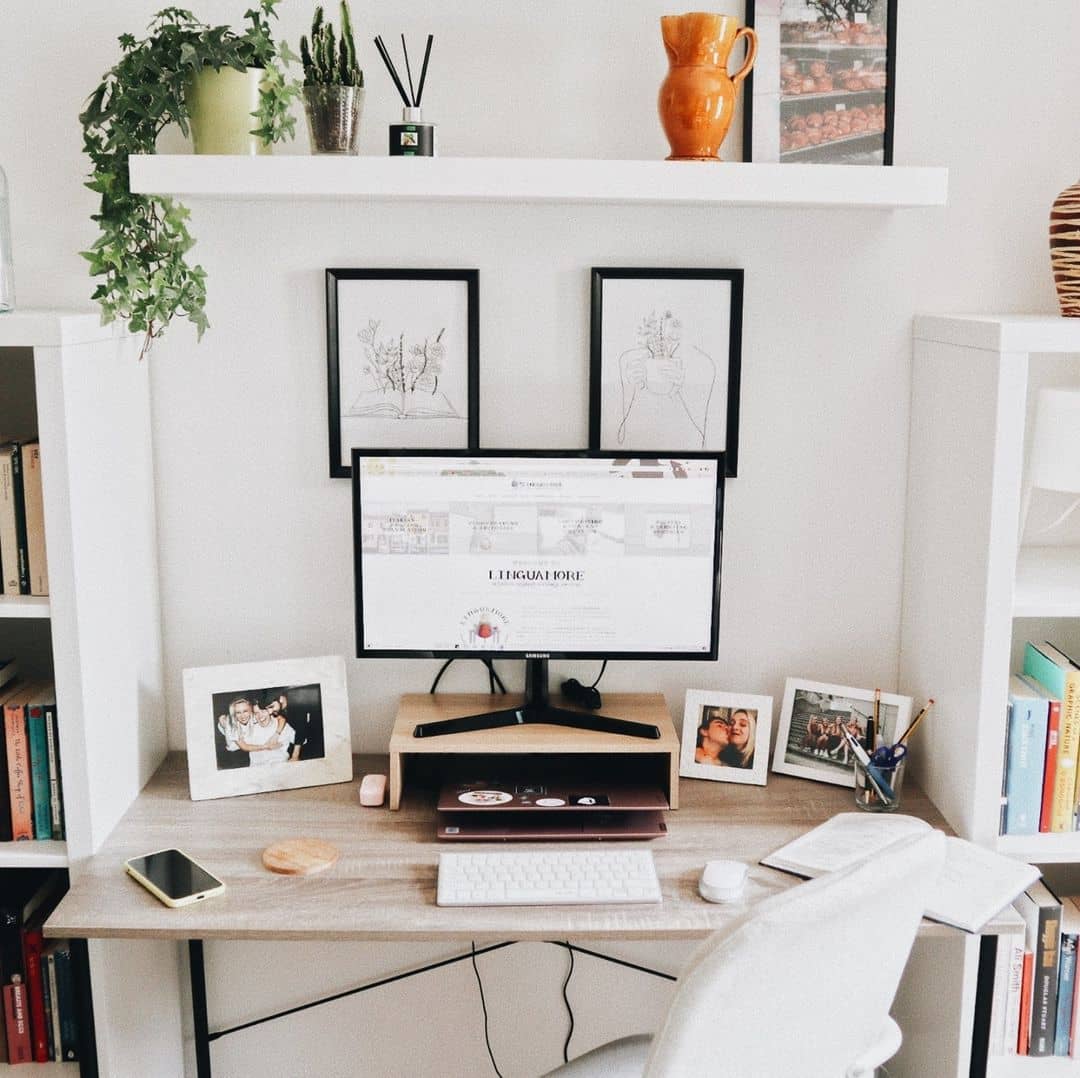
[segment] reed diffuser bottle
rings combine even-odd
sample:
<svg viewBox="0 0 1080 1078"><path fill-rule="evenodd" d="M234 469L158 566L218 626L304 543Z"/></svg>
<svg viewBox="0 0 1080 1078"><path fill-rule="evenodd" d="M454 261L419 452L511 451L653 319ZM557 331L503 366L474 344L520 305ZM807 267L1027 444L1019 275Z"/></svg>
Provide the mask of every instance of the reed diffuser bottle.
<svg viewBox="0 0 1080 1078"><path fill-rule="evenodd" d="M0 167L0 312L12 310L15 306L14 283L8 191L7 181L4 171Z"/></svg>

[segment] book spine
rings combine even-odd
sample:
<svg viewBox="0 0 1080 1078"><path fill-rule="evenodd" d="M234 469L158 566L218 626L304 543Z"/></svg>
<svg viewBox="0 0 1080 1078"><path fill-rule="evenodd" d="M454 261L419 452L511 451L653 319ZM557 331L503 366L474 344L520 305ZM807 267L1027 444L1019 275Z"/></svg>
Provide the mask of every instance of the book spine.
<svg viewBox="0 0 1080 1078"><path fill-rule="evenodd" d="M1031 1029L1031 1011L1033 966L1034 956L1032 952L1025 951L1023 962L1019 1015L1019 1034L1017 1050L1019 1055L1028 1055Z"/></svg>
<svg viewBox="0 0 1080 1078"><path fill-rule="evenodd" d="M44 945L43 933L39 927L25 929L23 940L23 954L33 1059L38 1062L48 1062L48 1034L45 1022L44 992L41 974L40 958Z"/></svg>
<svg viewBox="0 0 1080 1078"><path fill-rule="evenodd" d="M13 841L11 806L9 792L7 743L5 726L0 737L0 841Z"/></svg>
<svg viewBox="0 0 1080 1078"><path fill-rule="evenodd" d="M1063 934L1061 938L1060 963L1057 1012L1055 1031L1054 1055L1064 1057L1069 1055L1076 971L1077 949L1078 937L1074 934Z"/></svg>
<svg viewBox="0 0 1080 1078"><path fill-rule="evenodd" d="M63 1059L62 1048L60 1002L59 988L57 979L55 955L56 946L51 944L46 953L47 978L52 1004L52 1024L53 1058L58 1061Z"/></svg>
<svg viewBox="0 0 1080 1078"><path fill-rule="evenodd" d="M61 840L65 838L63 818L63 807L57 717L56 704L46 704L44 710L45 714L49 783L49 794L51 839Z"/></svg>
<svg viewBox="0 0 1080 1078"><path fill-rule="evenodd" d="M78 1034L75 1005L74 980L70 950L65 946L59 946L55 952L57 985L59 994L61 1041L61 1058L65 1061L73 1061L79 1059L78 1046Z"/></svg>
<svg viewBox="0 0 1080 1078"><path fill-rule="evenodd" d="M1043 791L1039 829L1040 833L1050 832L1052 828L1054 797L1058 773L1061 712L1061 702L1056 700L1048 700L1048 720Z"/></svg>
<svg viewBox="0 0 1080 1078"><path fill-rule="evenodd" d="M1064 698L1062 704L1061 730L1058 747L1058 761L1054 792L1051 830L1055 832L1071 832L1074 828L1074 816L1076 805L1076 779L1078 755L1080 755L1080 671L1072 671L1066 676Z"/></svg>
<svg viewBox="0 0 1080 1078"><path fill-rule="evenodd" d="M25 724L24 709L20 704L4 707L5 732L7 755L7 771L12 827L12 838L16 841L33 839L33 834L28 749Z"/></svg>
<svg viewBox="0 0 1080 1078"><path fill-rule="evenodd" d="M1031 705L1038 702L1021 698L1015 698L1010 701L1009 740L1006 818L1006 834L1034 834L1038 832L1043 780L1044 752L1048 711L1044 706L1042 717Z"/></svg>
<svg viewBox="0 0 1080 1078"><path fill-rule="evenodd" d="M30 577L28 539L27 535L21 447L16 444L11 452L12 483L15 514L16 552L18 576L18 593L25 595L30 595Z"/></svg>
<svg viewBox="0 0 1080 1078"><path fill-rule="evenodd" d="M52 989L48 973L48 961L47 956L43 950L39 957L39 974L41 978L46 1032L48 1049L48 1061L56 1061L56 1042L53 1035L53 1006Z"/></svg>
<svg viewBox="0 0 1080 1078"><path fill-rule="evenodd" d="M1005 1011L1007 1003L1009 946L1010 941L1007 937L999 936L996 941L992 1002L988 1042L989 1055L996 1056L1005 1054Z"/></svg>
<svg viewBox="0 0 1080 1078"><path fill-rule="evenodd" d="M5 1019L8 1044L8 1063L15 1064L32 1062L31 1040L27 1015L25 986L17 976L14 982L3 986Z"/></svg>
<svg viewBox="0 0 1080 1078"><path fill-rule="evenodd" d="M14 841L33 839L33 825L29 765L28 742L26 732L24 709L20 704L4 707L4 722L7 758L7 772L9 801L11 817L12 837Z"/></svg>
<svg viewBox="0 0 1080 1078"><path fill-rule="evenodd" d="M18 551L16 520L16 503L10 446L2 446L0 450L0 571L2 575L3 595L19 594Z"/></svg>
<svg viewBox="0 0 1080 1078"><path fill-rule="evenodd" d="M34 838L39 839L52 839L52 832L46 716L42 705L27 705L26 715L30 768Z"/></svg>
<svg viewBox="0 0 1080 1078"><path fill-rule="evenodd" d="M1021 1005L1020 1001L1023 976L1024 956L1024 941L1021 935L1006 937L999 937L998 947L1007 953L1006 979L1004 987L1004 1019L1003 1054L1014 1056L1017 1052L1019 1034Z"/></svg>
<svg viewBox="0 0 1080 1078"><path fill-rule="evenodd" d="M24 493L30 594L37 596L49 595L40 446L38 442L22 445L21 453Z"/></svg>
<svg viewBox="0 0 1080 1078"><path fill-rule="evenodd" d="M1053 1054L1055 1041L1059 966L1061 907L1059 903L1055 905L1040 905L1038 913L1038 932L1033 969L1031 1037L1029 1056L1048 1056Z"/></svg>

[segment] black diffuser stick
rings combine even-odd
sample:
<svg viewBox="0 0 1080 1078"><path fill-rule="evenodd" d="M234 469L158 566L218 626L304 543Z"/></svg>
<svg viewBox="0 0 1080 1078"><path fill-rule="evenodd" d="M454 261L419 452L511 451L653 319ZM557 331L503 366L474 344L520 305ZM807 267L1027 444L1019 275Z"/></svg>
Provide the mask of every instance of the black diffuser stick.
<svg viewBox="0 0 1080 1078"><path fill-rule="evenodd" d="M374 40L377 48L390 75L400 95L405 106L410 108L410 102L383 41L378 35Z"/></svg>
<svg viewBox="0 0 1080 1078"><path fill-rule="evenodd" d="M413 107L417 106L416 95L412 78L405 37L402 32L401 40L409 86L409 89Z"/></svg>
<svg viewBox="0 0 1080 1078"><path fill-rule="evenodd" d="M416 99L416 106L420 107L422 101L422 97L428 66L428 62L430 57L433 41L433 35L429 34L427 38L426 48L418 85Z"/></svg>

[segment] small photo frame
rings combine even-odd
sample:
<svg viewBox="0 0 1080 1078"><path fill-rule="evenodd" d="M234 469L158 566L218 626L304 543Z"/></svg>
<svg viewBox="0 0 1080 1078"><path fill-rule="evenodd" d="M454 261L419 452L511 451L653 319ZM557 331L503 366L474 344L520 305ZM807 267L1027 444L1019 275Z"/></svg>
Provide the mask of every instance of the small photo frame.
<svg viewBox="0 0 1080 1078"><path fill-rule="evenodd" d="M725 476L737 475L743 291L742 269L592 268L589 448L653 455L693 451L723 454Z"/></svg>
<svg viewBox="0 0 1080 1078"><path fill-rule="evenodd" d="M765 786L767 780L773 701L771 697L700 690L687 690L681 741L680 776Z"/></svg>
<svg viewBox="0 0 1080 1078"><path fill-rule="evenodd" d="M743 160L758 162L892 165L893 159L896 53L897 0L746 0L746 23L758 33L759 47L756 63L746 82L743 118Z"/></svg>
<svg viewBox="0 0 1080 1078"><path fill-rule="evenodd" d="M478 270L350 269L334 268L326 270L329 460L331 477L348 478L351 474L351 450L397 448L474 449L479 447L479 359Z"/></svg>
<svg viewBox="0 0 1080 1078"><path fill-rule="evenodd" d="M344 659L331 656L185 669L183 679L190 793L192 801L345 782L352 780L352 758Z"/></svg>
<svg viewBox="0 0 1080 1078"><path fill-rule="evenodd" d="M841 729L845 727L864 744L868 721L874 714L875 690L849 687L788 678L781 710L774 755L773 771L854 788L854 758ZM911 721L912 701L910 697L880 693L878 733L886 744L892 745L903 735Z"/></svg>

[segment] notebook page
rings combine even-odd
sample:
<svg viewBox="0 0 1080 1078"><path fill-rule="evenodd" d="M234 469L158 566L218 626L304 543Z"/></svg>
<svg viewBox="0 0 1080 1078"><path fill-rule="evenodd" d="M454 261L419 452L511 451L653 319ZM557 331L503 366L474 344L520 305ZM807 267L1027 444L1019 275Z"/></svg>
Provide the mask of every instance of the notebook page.
<svg viewBox="0 0 1080 1078"><path fill-rule="evenodd" d="M844 868L878 852L897 841L930 830L929 825L921 819L901 814L872 814L860 812L840 813L763 859L761 863L811 877Z"/></svg>

